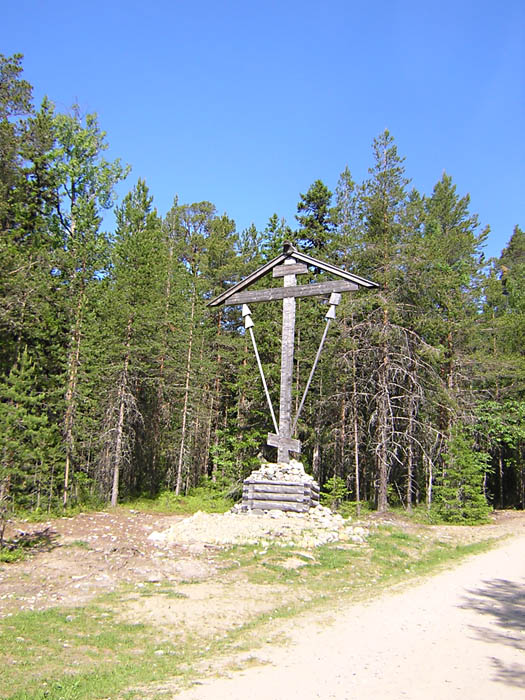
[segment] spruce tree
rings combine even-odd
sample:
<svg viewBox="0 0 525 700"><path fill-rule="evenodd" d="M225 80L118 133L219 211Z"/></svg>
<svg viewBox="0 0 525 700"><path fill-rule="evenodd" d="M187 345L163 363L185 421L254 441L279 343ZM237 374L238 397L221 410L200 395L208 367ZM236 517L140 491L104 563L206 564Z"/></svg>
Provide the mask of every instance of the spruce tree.
<svg viewBox="0 0 525 700"><path fill-rule="evenodd" d="M2 446L0 450L0 490L4 502L0 506L5 512L23 508L39 508L45 503L50 506L52 501L52 481L54 461L54 455L49 446L54 442L50 434L52 427L48 423L44 393L38 390L37 370L25 348L8 375L0 384L0 433L2 437Z"/></svg>
<svg viewBox="0 0 525 700"><path fill-rule="evenodd" d="M445 521L456 523L473 523L486 521L490 509L483 492L483 485L485 474L488 469L489 458L488 454L474 449L474 445L465 428L455 427L452 431L444 458L443 472L436 486L435 493L436 503L438 512Z"/></svg>

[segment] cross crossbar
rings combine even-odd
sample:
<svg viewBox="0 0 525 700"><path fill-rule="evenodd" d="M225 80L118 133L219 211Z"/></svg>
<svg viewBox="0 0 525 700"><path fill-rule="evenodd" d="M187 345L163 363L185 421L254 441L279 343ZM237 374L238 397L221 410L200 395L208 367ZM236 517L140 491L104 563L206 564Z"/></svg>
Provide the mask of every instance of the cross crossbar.
<svg viewBox="0 0 525 700"><path fill-rule="evenodd" d="M322 295L326 295L335 292L355 291L359 288L353 283L345 281L329 281L331 282L315 283L304 285L296 285L259 290L246 291L237 293L230 297L230 304L242 304L280 300L293 297L306 297Z"/></svg>
<svg viewBox="0 0 525 700"><path fill-rule="evenodd" d="M272 276L275 278L283 277L289 274L304 274L308 272L308 267L303 263L297 263L289 265L280 265L273 268L272 272Z"/></svg>
<svg viewBox="0 0 525 700"><path fill-rule="evenodd" d="M299 453L301 452L301 443L299 440L291 438L283 437L279 435L271 433L268 433L267 440L267 444L270 446L277 447L278 449L282 449Z"/></svg>

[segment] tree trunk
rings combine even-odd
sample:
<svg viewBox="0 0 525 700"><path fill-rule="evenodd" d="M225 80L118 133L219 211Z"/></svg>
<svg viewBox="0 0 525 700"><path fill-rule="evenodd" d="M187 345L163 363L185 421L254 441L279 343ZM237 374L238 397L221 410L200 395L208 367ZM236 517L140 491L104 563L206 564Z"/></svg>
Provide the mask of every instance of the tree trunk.
<svg viewBox="0 0 525 700"><path fill-rule="evenodd" d="M388 481L388 426L389 404L389 388L388 384L389 366L389 361L387 333L389 322L388 310L383 308L381 352L382 359L379 369L378 424L377 430L378 436L378 443L376 449L376 470L378 482L377 487L377 508L379 512L385 512L388 508L388 493L387 489Z"/></svg>
<svg viewBox="0 0 525 700"><path fill-rule="evenodd" d="M77 393L78 371L80 362L81 334L85 296L84 284L82 280L82 283L76 306L74 323L71 333L70 346L67 367L68 365L68 375L65 399L64 433L66 453L65 458L65 466L63 496L63 506L67 506L68 498L69 484L72 468L74 449L74 426L75 418Z"/></svg>
<svg viewBox="0 0 525 700"><path fill-rule="evenodd" d="M388 369L388 357L385 349L382 365L380 369L378 412L378 443L376 449L376 468L378 481L377 490L377 508L379 512L385 512L388 508L388 496L387 492L388 476L388 387L387 383Z"/></svg>
<svg viewBox="0 0 525 700"><path fill-rule="evenodd" d="M119 390L118 400L119 408L115 447L111 504L113 508L118 504L119 485L120 471L123 447L124 422L125 418L125 410L126 392L128 384L128 373L130 356L131 333L133 320L131 316L128 321L126 345L126 352Z"/></svg>
<svg viewBox="0 0 525 700"><path fill-rule="evenodd" d="M432 503L433 474L433 467L432 460L424 455L424 459L427 466L427 511L430 511Z"/></svg>
<svg viewBox="0 0 525 700"><path fill-rule="evenodd" d="M407 431L407 438L408 442L407 447L407 472L406 495L406 511L412 512L413 479L413 431L414 419L412 401L410 407L409 421Z"/></svg>
<svg viewBox="0 0 525 700"><path fill-rule="evenodd" d="M152 465L154 474L157 469L162 447L162 428L166 425L169 415L169 402L166 401L165 394L166 384L165 371L166 359L168 352L169 318L169 310L171 291L172 278L173 250L173 245L170 245L168 251L168 262L164 293L165 300L164 305L164 330L161 350L159 360L159 373L157 387L157 406L153 416L152 427L153 456Z"/></svg>
<svg viewBox="0 0 525 700"><path fill-rule="evenodd" d="M388 508L388 495L387 491L388 473L387 450L387 419L386 396L382 395L380 401L380 408L379 419L380 423L379 432L379 443L376 451L377 459L377 472L378 476L377 499L377 508L379 512L385 512Z"/></svg>
<svg viewBox="0 0 525 700"><path fill-rule="evenodd" d="M312 464L313 474L316 481L320 483L321 479L320 468L320 446L318 441L316 440L313 447L312 460Z"/></svg>
<svg viewBox="0 0 525 700"><path fill-rule="evenodd" d="M340 422L341 426L339 439L340 443L338 453L339 451L339 473L341 477L345 478L345 454L346 432L346 402L344 392L344 386L343 388L341 403Z"/></svg>
<svg viewBox="0 0 525 700"><path fill-rule="evenodd" d="M184 455L187 423L189 396L189 392L191 372L193 337L196 300L196 290L194 287L193 291L191 304L190 323L188 342L188 347L186 361L186 372L182 416L181 437L177 470L175 494L180 495L182 483Z"/></svg>
<svg viewBox="0 0 525 700"><path fill-rule="evenodd" d="M205 454L209 456L211 444L211 439L213 419L214 398L208 386L208 390L207 392L210 396L210 402L208 410L208 416L206 428L205 449ZM212 463L212 471L211 476L213 484L216 482L216 465L214 460Z"/></svg>
<svg viewBox="0 0 525 700"><path fill-rule="evenodd" d="M359 471L360 467L359 458L358 426L357 413L353 416L354 442L354 463L355 485L356 513L358 517L361 511L360 490L360 478Z"/></svg>
<svg viewBox="0 0 525 700"><path fill-rule="evenodd" d="M504 509L504 500L503 477L503 461L502 450L501 445L498 452L498 462L499 484L499 505L500 509Z"/></svg>

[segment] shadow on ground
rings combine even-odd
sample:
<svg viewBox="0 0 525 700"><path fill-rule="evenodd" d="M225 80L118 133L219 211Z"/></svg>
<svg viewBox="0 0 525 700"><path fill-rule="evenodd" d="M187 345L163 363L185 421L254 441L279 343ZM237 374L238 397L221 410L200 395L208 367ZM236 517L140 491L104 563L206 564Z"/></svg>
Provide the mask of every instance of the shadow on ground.
<svg viewBox="0 0 525 700"><path fill-rule="evenodd" d="M29 552L35 552L50 551L58 545L58 533L47 527L41 530L30 532L20 532L14 537L3 541L3 546L6 550L11 551L19 549L27 550Z"/></svg>
<svg viewBox="0 0 525 700"><path fill-rule="evenodd" d="M477 638L483 641L500 644L512 647L525 653L525 580L519 583L502 579L495 579L484 582L483 586L470 591L461 607L491 617L492 627L476 626L471 627ZM507 664L492 656L491 660L495 675L493 680L520 688L525 688L525 664Z"/></svg>

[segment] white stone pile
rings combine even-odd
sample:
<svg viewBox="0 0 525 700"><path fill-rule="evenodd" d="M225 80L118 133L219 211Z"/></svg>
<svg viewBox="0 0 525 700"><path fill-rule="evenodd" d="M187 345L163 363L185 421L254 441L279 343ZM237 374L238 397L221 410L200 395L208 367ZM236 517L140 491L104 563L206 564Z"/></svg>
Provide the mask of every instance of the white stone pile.
<svg viewBox="0 0 525 700"><path fill-rule="evenodd" d="M289 463L277 463L263 462L260 468L252 472L248 479L251 481L279 481L311 483L314 482L314 478L306 473L302 463L292 458Z"/></svg>
<svg viewBox="0 0 525 700"><path fill-rule="evenodd" d="M149 538L160 545L201 543L219 546L238 544L292 546L303 548L312 548L323 544L340 541L356 545L364 544L369 531L358 525L353 525L326 507L318 505L305 513L286 512L278 510L241 512L235 507L230 512L222 514L213 514L198 512L172 526L165 531L152 533Z"/></svg>

